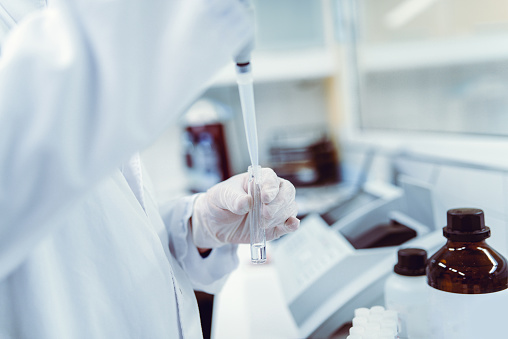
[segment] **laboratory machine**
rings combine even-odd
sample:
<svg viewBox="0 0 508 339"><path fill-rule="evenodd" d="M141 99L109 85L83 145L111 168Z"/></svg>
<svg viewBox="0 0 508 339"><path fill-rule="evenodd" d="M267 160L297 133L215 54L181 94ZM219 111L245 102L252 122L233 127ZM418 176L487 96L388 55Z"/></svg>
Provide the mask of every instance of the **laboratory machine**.
<svg viewBox="0 0 508 339"><path fill-rule="evenodd" d="M423 248L431 253L443 244L441 230L436 230L432 213L416 213L412 206L420 206L424 210L432 210L432 193L430 189L412 180L401 178L401 187L395 186L382 182L366 182L361 193L350 200L346 200L348 208L336 209L331 213L321 215L317 214L310 214L302 220L299 231L285 236L274 245L274 261L281 286L284 286L285 300L302 337L321 338L329 336L342 326L352 321L354 309L384 304L383 295L385 280L392 271L398 248L403 246ZM336 219L331 221L333 215Z"/></svg>

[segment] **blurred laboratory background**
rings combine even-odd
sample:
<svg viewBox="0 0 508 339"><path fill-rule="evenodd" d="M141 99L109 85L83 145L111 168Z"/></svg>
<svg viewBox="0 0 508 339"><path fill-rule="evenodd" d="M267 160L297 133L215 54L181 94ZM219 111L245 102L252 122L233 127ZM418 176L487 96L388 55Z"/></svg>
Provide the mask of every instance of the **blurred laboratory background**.
<svg viewBox="0 0 508 339"><path fill-rule="evenodd" d="M252 58L260 163L295 184L302 225L300 230L270 244L267 250L268 264L253 267L248 261L249 254L240 248L240 266L220 294L203 302L210 316L203 320L205 335L217 338L345 338L344 331L351 322L355 308L383 305L383 285L397 259L397 249L406 246L422 247L431 254L445 242L441 230L446 224L446 210L458 207L482 208L492 233L489 243L506 257L508 250L508 1L499 0L254 0L257 28L256 46ZM233 61L188 110L179 123L142 154L153 180L157 199L163 201L187 194L205 191L214 184L238 173L245 172L250 164Z"/></svg>

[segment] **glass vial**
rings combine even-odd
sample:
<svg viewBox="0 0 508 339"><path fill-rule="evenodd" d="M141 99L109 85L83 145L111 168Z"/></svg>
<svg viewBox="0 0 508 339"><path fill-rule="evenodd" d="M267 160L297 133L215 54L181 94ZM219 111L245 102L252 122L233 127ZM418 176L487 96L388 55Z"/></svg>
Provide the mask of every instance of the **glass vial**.
<svg viewBox="0 0 508 339"><path fill-rule="evenodd" d="M265 229L263 224L261 194L260 184L262 183L261 172L261 166L249 166L248 169L249 176L248 187L248 194L252 196L253 201L252 208L248 215L249 220L250 236L251 262L255 264L262 264L266 262L266 240Z"/></svg>
<svg viewBox="0 0 508 339"><path fill-rule="evenodd" d="M399 250L397 254L398 259L397 263L394 267L394 271L388 278L385 283L385 305L387 309L397 311L398 314L399 338L424 339L429 339L428 322L428 307L426 270L427 258L427 251L417 248L405 248Z"/></svg>
<svg viewBox="0 0 508 339"><path fill-rule="evenodd" d="M443 229L443 234L447 239L447 243L430 258L427 268L427 276L429 288L429 292L432 338L438 339L445 338L475 339L482 338L501 338L506 330L505 321L508 302L508 271L506 259L486 243L485 239L489 238L491 234L489 227L485 226L483 210L472 208L450 209L447 213L447 225Z"/></svg>

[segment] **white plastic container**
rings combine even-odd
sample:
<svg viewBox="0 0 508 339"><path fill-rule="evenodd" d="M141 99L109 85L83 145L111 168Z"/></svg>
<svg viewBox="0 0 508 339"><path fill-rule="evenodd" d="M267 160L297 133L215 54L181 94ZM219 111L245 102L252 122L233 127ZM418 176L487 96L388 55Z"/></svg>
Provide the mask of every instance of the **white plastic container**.
<svg viewBox="0 0 508 339"><path fill-rule="evenodd" d="M388 278L385 284L385 305L387 309L397 311L398 315L399 338L404 339L429 339L428 306L428 289L425 272L427 257L426 251L421 249L407 248L398 251L398 263L394 266L394 271Z"/></svg>

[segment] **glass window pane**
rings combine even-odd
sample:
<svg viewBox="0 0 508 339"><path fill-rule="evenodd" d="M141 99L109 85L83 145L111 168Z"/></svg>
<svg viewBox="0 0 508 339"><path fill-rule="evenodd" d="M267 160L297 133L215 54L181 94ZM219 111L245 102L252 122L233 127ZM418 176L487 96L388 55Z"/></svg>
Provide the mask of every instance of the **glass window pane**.
<svg viewBox="0 0 508 339"><path fill-rule="evenodd" d="M355 57L358 70L358 111L360 127L367 129L400 130L465 133L508 136L508 2L504 0L372 0L355 1L343 0L356 8L356 30L355 34L356 52L348 55Z"/></svg>

